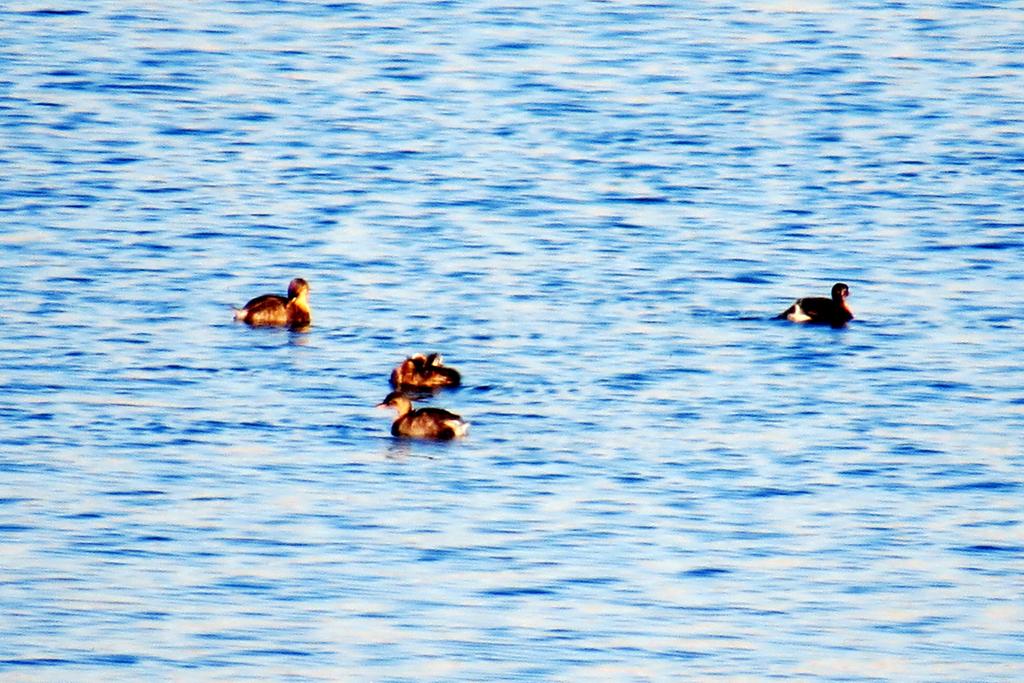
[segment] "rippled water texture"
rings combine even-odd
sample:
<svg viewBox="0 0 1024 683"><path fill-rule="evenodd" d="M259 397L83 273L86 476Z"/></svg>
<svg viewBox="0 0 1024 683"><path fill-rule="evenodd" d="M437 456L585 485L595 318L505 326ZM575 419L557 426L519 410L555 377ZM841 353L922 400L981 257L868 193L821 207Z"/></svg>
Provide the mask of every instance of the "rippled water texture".
<svg viewBox="0 0 1024 683"><path fill-rule="evenodd" d="M9 680L722 680L1024 680L1024 444L1021 295L1024 284L1024 11L1013 3L542 3L529 7L483 2L315 3L311 2L53 3L12 0L0 7L0 283L7 293L0 320L0 679ZM380 402L392 367L408 353L436 350L463 373L464 386L432 400L472 421L469 439L451 444L395 442ZM305 334L232 323L231 307L302 276L311 283L315 326ZM825 295L836 280L850 283L855 322L841 330L770 320L797 296Z"/></svg>

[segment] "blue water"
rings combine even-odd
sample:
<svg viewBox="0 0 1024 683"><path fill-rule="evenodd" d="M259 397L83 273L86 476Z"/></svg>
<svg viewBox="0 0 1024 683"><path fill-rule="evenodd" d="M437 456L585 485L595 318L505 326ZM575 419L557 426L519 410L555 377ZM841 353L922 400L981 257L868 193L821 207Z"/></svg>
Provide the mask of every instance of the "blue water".
<svg viewBox="0 0 1024 683"><path fill-rule="evenodd" d="M528 8L489 2L322 3L278 1L74 5L13 0L0 9L0 407L0 680L667 680L1018 681L1024 679L1024 334L1024 10L1013 3L538 3ZM463 373L465 387L434 399L473 423L468 440L451 444L395 442L380 402L392 367L408 353L438 350ZM307 333L248 328L231 321L231 308L300 276L311 282L315 326ZM855 322L840 331L769 320L798 296L825 295L837 279L850 283Z"/></svg>

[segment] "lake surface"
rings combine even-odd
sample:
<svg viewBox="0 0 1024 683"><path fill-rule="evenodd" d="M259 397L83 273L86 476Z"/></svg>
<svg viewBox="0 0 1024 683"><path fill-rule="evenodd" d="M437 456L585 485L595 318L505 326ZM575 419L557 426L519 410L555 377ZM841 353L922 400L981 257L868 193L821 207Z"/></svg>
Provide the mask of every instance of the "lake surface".
<svg viewBox="0 0 1024 683"><path fill-rule="evenodd" d="M0 680L665 680L1020 681L1024 676L1024 9L1013 3L644 3L344 2L45 3L10 0L0 12L0 333ZM398 442L389 435L391 414L376 409L395 363L415 352L438 351L464 374L464 387L432 399L473 423L468 439L450 444ZM314 326L305 334L232 323L230 308L299 276L311 282ZM856 320L839 331L771 320L797 296L825 295L836 280L850 283Z"/></svg>

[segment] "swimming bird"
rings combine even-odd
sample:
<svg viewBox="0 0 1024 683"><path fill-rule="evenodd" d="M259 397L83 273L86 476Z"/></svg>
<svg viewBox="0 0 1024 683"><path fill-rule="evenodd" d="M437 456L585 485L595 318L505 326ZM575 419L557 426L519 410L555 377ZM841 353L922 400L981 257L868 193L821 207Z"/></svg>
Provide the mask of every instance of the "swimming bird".
<svg viewBox="0 0 1024 683"><path fill-rule="evenodd" d="M468 431L469 423L463 420L460 416L440 408L429 407L413 410L411 400L399 390L388 394L377 408L394 408L397 412L397 416L390 429L393 436L440 440L449 440L464 436Z"/></svg>
<svg viewBox="0 0 1024 683"><path fill-rule="evenodd" d="M453 368L444 366L440 354L432 353L428 355L416 354L407 358L393 370L390 379L391 386L396 389L417 390L431 390L446 387L457 387L461 382L461 377L459 372Z"/></svg>
<svg viewBox="0 0 1024 683"><path fill-rule="evenodd" d="M235 319L256 326L286 326L294 329L308 327L311 323L311 312L308 299L309 284L303 278L295 278L289 284L287 297L270 294L261 295L247 302L243 308L235 310Z"/></svg>
<svg viewBox="0 0 1024 683"><path fill-rule="evenodd" d="M853 318L853 314L845 300L849 295L849 287L845 283L839 282L833 285L831 292L831 299L820 297L810 297L798 299L787 309L776 317L776 319L786 319L793 322L802 322L828 324L834 327L840 327Z"/></svg>

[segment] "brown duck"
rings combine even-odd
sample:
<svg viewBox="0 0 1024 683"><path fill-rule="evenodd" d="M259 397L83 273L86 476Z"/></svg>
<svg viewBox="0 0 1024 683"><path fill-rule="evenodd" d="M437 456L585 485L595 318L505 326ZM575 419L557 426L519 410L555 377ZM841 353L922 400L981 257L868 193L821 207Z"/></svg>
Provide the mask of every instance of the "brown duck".
<svg viewBox="0 0 1024 683"><path fill-rule="evenodd" d="M396 391L391 393L376 407L383 408L394 408L397 412L397 416L392 425L391 430L392 436L439 440L449 440L464 436L468 431L469 423L463 420L460 416L440 408L429 407L413 410L411 400L403 393Z"/></svg>
<svg viewBox="0 0 1024 683"><path fill-rule="evenodd" d="M284 326L296 329L311 326L311 312L308 298L309 284L303 278L295 278L289 284L287 297L270 294L261 295L247 302L243 308L235 310L235 319L254 326Z"/></svg>
<svg viewBox="0 0 1024 683"><path fill-rule="evenodd" d="M428 355L416 354L407 358L393 370L390 380L392 387L396 389L415 390L432 390L447 387L455 387L460 385L461 381L460 373L453 368L444 366L440 354L432 353Z"/></svg>

